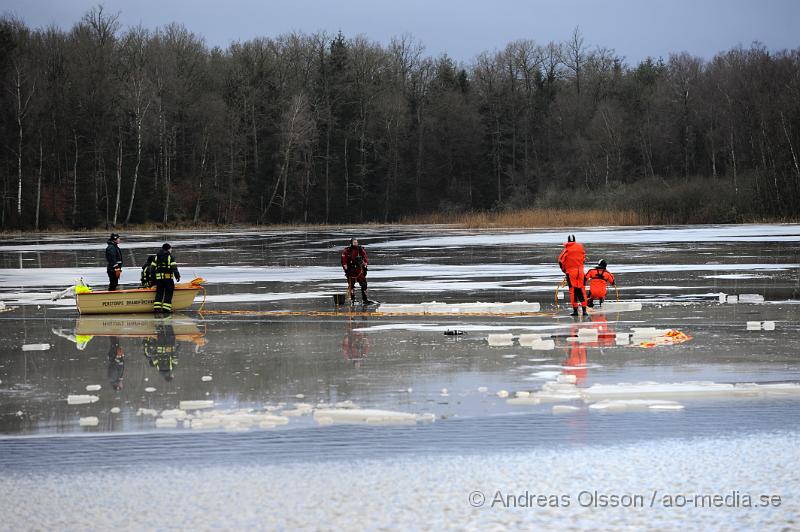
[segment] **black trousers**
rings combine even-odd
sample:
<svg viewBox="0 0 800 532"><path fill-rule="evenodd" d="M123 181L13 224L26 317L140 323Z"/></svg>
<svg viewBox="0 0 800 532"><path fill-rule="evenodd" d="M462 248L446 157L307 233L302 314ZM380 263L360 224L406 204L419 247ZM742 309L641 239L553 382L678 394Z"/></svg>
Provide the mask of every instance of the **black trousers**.
<svg viewBox="0 0 800 532"><path fill-rule="evenodd" d="M112 268L107 268L107 273L109 278L109 282L108 291L113 291L117 289L119 283L118 279L116 275L116 271Z"/></svg>
<svg viewBox="0 0 800 532"><path fill-rule="evenodd" d="M154 311L172 312L172 300L174 289L174 279L156 280L156 292L154 304Z"/></svg>

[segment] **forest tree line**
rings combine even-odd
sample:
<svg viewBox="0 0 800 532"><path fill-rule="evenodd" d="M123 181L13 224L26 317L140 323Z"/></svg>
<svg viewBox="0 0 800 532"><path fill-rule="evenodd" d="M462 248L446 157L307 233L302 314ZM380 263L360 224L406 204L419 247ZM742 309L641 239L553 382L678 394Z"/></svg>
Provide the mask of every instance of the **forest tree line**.
<svg viewBox="0 0 800 532"><path fill-rule="evenodd" d="M418 213L524 209L533 207L620 208L676 214L671 221L734 222L749 218L793 218L800 210L800 49L775 52L757 44L721 53L708 61L682 53L629 65L610 49L588 46L577 28L564 42L513 41L500 51L482 53L468 66L445 56L427 57L420 43L404 35L384 45L356 36L296 33L233 43L226 49L207 47L203 39L177 23L153 30L137 26L123 31L117 17L98 6L67 31L58 28L32 29L9 15L0 18L0 136L0 229L117 226L134 223L230 224L387 222Z"/></svg>

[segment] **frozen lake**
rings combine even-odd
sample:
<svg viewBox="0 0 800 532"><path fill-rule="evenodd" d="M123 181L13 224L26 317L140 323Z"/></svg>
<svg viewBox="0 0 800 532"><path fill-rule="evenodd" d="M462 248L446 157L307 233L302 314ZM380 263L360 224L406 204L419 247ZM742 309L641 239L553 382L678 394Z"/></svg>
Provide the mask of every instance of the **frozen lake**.
<svg viewBox="0 0 800 532"><path fill-rule="evenodd" d="M169 526L300 528L320 526L422 528L549 525L581 529L600 522L619 527L673 527L689 517L710 527L796 527L800 516L797 463L800 428L800 225L747 225L579 230L473 231L426 227L375 227L340 230L217 232L123 235L124 285L138 284L139 264L164 241L171 242L184 279L206 278L205 304L163 320L147 316L79 316L72 300L50 298L81 277L94 288L104 288L104 235L76 234L2 239L0 248L0 466L4 513L57 491L62 494L44 510L19 511L4 525L12 529L64 526L59 516L67 511L75 529L113 527L122 511L130 528L168 526L141 516L153 501L133 497L138 485L152 486L165 475L181 478L181 486L225 485L224 494L198 487L194 506L187 502ZM555 261L570 231L587 247L587 269L603 257L618 280L618 300L641 310L594 309L589 318L573 319L555 291L562 277ZM350 236L358 237L370 255L370 297L384 303L419 305L401 314L335 308L330 295L345 291L338 253ZM648 493L739 494L739 505L698 510L603 508L578 504L581 491ZM497 491L570 495L571 506L536 510L471 504L473 490L493 499ZM421 303L516 302L540 302L540 312L427 315ZM114 504L114 510L80 515L89 484L104 494L96 505ZM763 504L756 510L741 509L744 494L781 496L781 505ZM225 509L246 501L268 500L262 509L232 517ZM352 485L372 498L360 507L346 494ZM121 501L111 496L122 483Z"/></svg>

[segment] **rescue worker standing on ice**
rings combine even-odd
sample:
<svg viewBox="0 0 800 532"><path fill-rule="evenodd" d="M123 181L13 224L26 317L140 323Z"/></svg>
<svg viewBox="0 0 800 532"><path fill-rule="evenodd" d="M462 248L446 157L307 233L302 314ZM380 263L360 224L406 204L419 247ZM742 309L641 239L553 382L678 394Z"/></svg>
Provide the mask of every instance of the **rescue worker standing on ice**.
<svg viewBox="0 0 800 532"><path fill-rule="evenodd" d="M155 267L156 293L154 303L154 312L172 313L172 299L175 283L175 281L180 281L180 274L178 270L176 262L171 254L171 248L170 244L166 243L162 245L162 250L157 254L153 263Z"/></svg>
<svg viewBox="0 0 800 532"><path fill-rule="evenodd" d="M367 294L367 280L366 280L368 261L368 257L366 252L362 246L360 246L357 239L350 239L350 245L343 250L341 254L341 264L348 282L348 292L351 303L354 303L354 288L356 281L360 284L362 299L364 304L370 303Z"/></svg>
<svg viewBox="0 0 800 532"><path fill-rule="evenodd" d="M572 316L578 316L578 309L579 303L582 308L582 312L584 316L588 315L586 307L587 303L584 287L584 273L585 251L581 244L577 243L574 235L569 235L568 240L564 245L564 249L559 256L558 261L559 266L566 277L567 285L569 289L571 305L573 309Z"/></svg>
<svg viewBox="0 0 800 532"><path fill-rule="evenodd" d="M107 247L105 251L105 256L107 263L107 271L109 282L108 291L113 291L117 289L122 270L123 260L122 254L118 245L120 240L120 234L112 233L107 242Z"/></svg>
<svg viewBox="0 0 800 532"><path fill-rule="evenodd" d="M607 271L607 260L601 259L597 266L587 271L584 279L589 282L589 290L587 296L589 308L594 306L594 300L598 300L600 305L602 305L607 293L607 284L615 286L615 279L614 275Z"/></svg>

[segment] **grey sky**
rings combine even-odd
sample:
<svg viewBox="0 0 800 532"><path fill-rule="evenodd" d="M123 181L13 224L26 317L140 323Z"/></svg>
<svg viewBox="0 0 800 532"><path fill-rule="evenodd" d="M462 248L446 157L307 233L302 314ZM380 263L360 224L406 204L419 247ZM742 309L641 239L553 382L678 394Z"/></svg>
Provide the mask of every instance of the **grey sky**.
<svg viewBox="0 0 800 532"><path fill-rule="evenodd" d="M717 53L741 44L747 48L756 39L772 50L800 47L797 27L800 20L800 0L353 0L294 0L281 2L270 0L106 0L103 4L108 13L119 13L123 28L140 24L150 29L173 22L182 23L187 29L203 37L210 46L226 47L233 41L243 41L258 36L272 37L293 31L312 32L323 30L334 33L340 29L347 38L362 34L385 45L393 35L410 34L425 46L426 55L435 56L445 52L455 59L469 63L479 52L500 49L513 40L527 38L542 43L566 40L575 26L579 27L589 45L613 49L631 65L648 56L665 58L672 52L685 51L708 59ZM96 0L0 0L0 14L13 13L33 28L55 25L68 30L90 8L101 3Z"/></svg>

